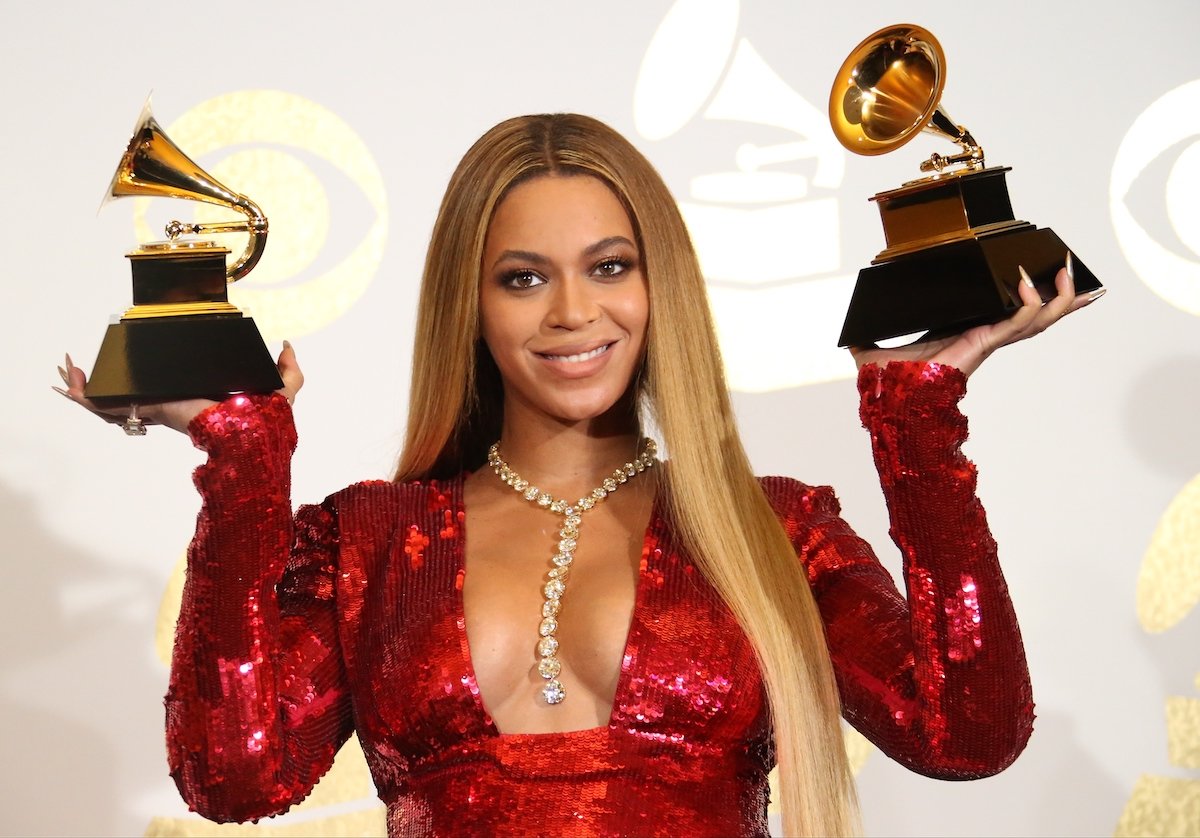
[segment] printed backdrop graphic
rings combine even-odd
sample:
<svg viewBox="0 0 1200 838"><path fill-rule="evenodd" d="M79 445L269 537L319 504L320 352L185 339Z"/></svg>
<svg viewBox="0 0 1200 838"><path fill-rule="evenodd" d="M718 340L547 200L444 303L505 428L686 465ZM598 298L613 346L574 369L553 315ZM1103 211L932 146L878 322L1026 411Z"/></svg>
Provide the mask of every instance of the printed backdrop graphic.
<svg viewBox="0 0 1200 838"><path fill-rule="evenodd" d="M1200 79L1194 79L1160 96L1139 115L1122 140L1112 167L1109 200L1113 226L1123 252L1139 278L1165 301L1190 314L1200 315L1200 214L1195 206L1200 189ZM1157 212L1159 223L1148 228L1133 212L1134 190L1145 191L1150 212ZM1138 180L1158 173L1164 182L1141 187ZM1164 209L1167 223L1161 224Z"/></svg>
<svg viewBox="0 0 1200 838"><path fill-rule="evenodd" d="M1110 186L1110 210L1115 231L1123 252L1139 278L1168 303L1190 314L1200 316L1200 214L1195 207L1200 185L1200 77L1163 94L1146 108L1130 127L1117 150ZM1191 696L1168 695L1164 703L1168 760L1174 771L1168 776L1147 773L1140 775L1118 825L1116 835L1200 835L1200 696L1200 644L1191 643L1191 657L1175 662L1181 673L1189 668L1195 672ZM1137 590L1137 614L1141 628L1152 635L1177 630L1200 603L1200 479L1200 475L1189 481L1164 510L1140 565ZM1154 232L1136 218L1132 206L1137 182L1165 168L1164 182L1147 186L1149 210L1165 211L1168 224L1156 224Z"/></svg>
<svg viewBox="0 0 1200 838"><path fill-rule="evenodd" d="M295 410L300 442L294 463L294 503L314 502L352 481L388 475L401 440L419 273L441 194L456 161L487 127L514 114L566 110L598 115L631 139L665 175L691 231L705 274L743 439L757 471L835 485L846 517L901 583L900 564L856 408L852 361L835 344L856 274L884 245L873 195L917 176L917 162L947 145L927 136L878 159L846 154L831 136L824 109L833 74L851 48L873 30L907 20L931 28L947 52L946 104L1008 173L1015 214L1061 233L1108 287L1108 297L1037 338L997 352L972 379L964 407L972 425L968 446L1025 638L1039 716L1027 751L999 777L952 785L914 775L847 731L868 835L1200 835L1200 387L1200 51L1200 6L1189 0L1154 0L1135 9L1059 0L968 15L940 0L821 6L780 0L612 0L608 3L321 4L311 0L150 12L142 3L8 5L0 37L0 78L9 130L0 134L7 185L3 214L5 327L0 332L7 411L0 412L0 526L6 535L0 711L5 720L0 835L384 835L384 819L356 740L301 807L259 824L215 825L186 810L167 773L162 718L168 654L198 498L188 476L202 455L161 427L134 441L50 392L63 351L90 368L108 318L130 305L129 248L160 237L166 220L229 218L216 207L135 198L95 209L147 90L166 132L209 173L262 205L272 227L262 264L230 292L253 316L274 352L291 339L307 377Z"/></svg>
<svg viewBox="0 0 1200 838"><path fill-rule="evenodd" d="M854 368L846 353L836 347L841 322L828 313L846 309L852 288L852 277L842 273L837 189L843 181L845 152L833 136L823 109L814 106L775 72L740 30L738 0L677 0L663 19L643 57L634 92L634 122L640 136L654 144L684 131L702 142L709 122L736 124L742 137L718 171L694 173L679 201L705 273L731 387L748 392L765 392L852 376ZM804 163L811 172L797 170Z"/></svg>

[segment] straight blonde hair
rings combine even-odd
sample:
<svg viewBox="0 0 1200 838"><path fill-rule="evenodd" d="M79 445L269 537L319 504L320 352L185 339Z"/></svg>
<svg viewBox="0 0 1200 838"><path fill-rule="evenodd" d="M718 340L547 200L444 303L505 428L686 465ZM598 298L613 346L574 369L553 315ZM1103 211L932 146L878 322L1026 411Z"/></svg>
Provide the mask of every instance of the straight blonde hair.
<svg viewBox="0 0 1200 838"><path fill-rule="evenodd" d="M539 176L588 175L603 181L623 203L635 232L649 291L650 311L645 364L639 379L639 400L651 413L669 452L671 466L661 475L674 527L689 556L733 613L755 649L766 688L775 738L784 826L788 835L845 835L858 833L857 801L840 729L840 704L821 621L803 568L751 469L737 431L700 267L677 205L652 165L626 140L602 122L575 114L516 117L492 128L470 148L451 178L430 240L419 303L406 441L394 476L397 481L450 477L483 464L488 446L501 435L502 392L499 374L479 335L478 291L486 233L495 209L514 184Z"/></svg>

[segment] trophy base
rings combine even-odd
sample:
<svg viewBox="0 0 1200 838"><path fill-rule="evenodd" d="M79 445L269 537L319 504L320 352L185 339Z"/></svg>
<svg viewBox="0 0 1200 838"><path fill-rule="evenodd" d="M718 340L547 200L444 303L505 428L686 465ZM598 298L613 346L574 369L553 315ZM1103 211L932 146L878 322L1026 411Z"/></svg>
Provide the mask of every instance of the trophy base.
<svg viewBox="0 0 1200 838"><path fill-rule="evenodd" d="M1013 314L1021 305L1017 288L1020 281L1018 266L1025 267L1044 301L1055 297L1054 277L1063 266L1068 248L1051 229L1030 227L1009 231L1003 231L917 251L860 270L838 346L868 346L878 341L921 332L958 333L977 325L997 322ZM1103 286L1072 250L1076 293L1088 293Z"/></svg>
<svg viewBox="0 0 1200 838"><path fill-rule="evenodd" d="M277 368L251 318L238 315L228 316L180 316L123 320L108 327L93 371L84 394L101 407L116 407L135 403L146 404L189 398L205 397L219 400L234 392L271 392L284 386Z"/></svg>

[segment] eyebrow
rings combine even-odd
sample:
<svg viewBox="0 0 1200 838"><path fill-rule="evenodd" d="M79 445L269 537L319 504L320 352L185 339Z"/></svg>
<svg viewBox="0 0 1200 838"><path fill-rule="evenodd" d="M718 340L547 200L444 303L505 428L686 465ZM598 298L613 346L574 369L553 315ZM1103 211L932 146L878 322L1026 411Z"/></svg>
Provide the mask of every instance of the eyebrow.
<svg viewBox="0 0 1200 838"><path fill-rule="evenodd" d="M493 264L493 269L502 262L508 260L524 261L537 265L543 265L548 264L550 260L542 254L533 251L517 250L510 249L502 252ZM596 242L584 249L583 253L584 257L592 257L616 245L625 245L636 249L635 245L627 237L617 235L605 238Z"/></svg>

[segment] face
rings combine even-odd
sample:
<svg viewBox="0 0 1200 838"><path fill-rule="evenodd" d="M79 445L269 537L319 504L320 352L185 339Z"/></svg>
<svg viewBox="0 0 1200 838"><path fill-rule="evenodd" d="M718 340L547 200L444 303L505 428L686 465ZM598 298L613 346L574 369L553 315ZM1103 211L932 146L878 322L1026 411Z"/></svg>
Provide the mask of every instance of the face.
<svg viewBox="0 0 1200 838"><path fill-rule="evenodd" d="M527 411L564 423L586 422L625 412L624 398L642 358L649 313L648 295L632 225L621 203L605 184L594 177L578 176L541 176L514 187L497 208L488 231L481 269L480 312L482 335L500 371L504 386L506 422Z"/></svg>

